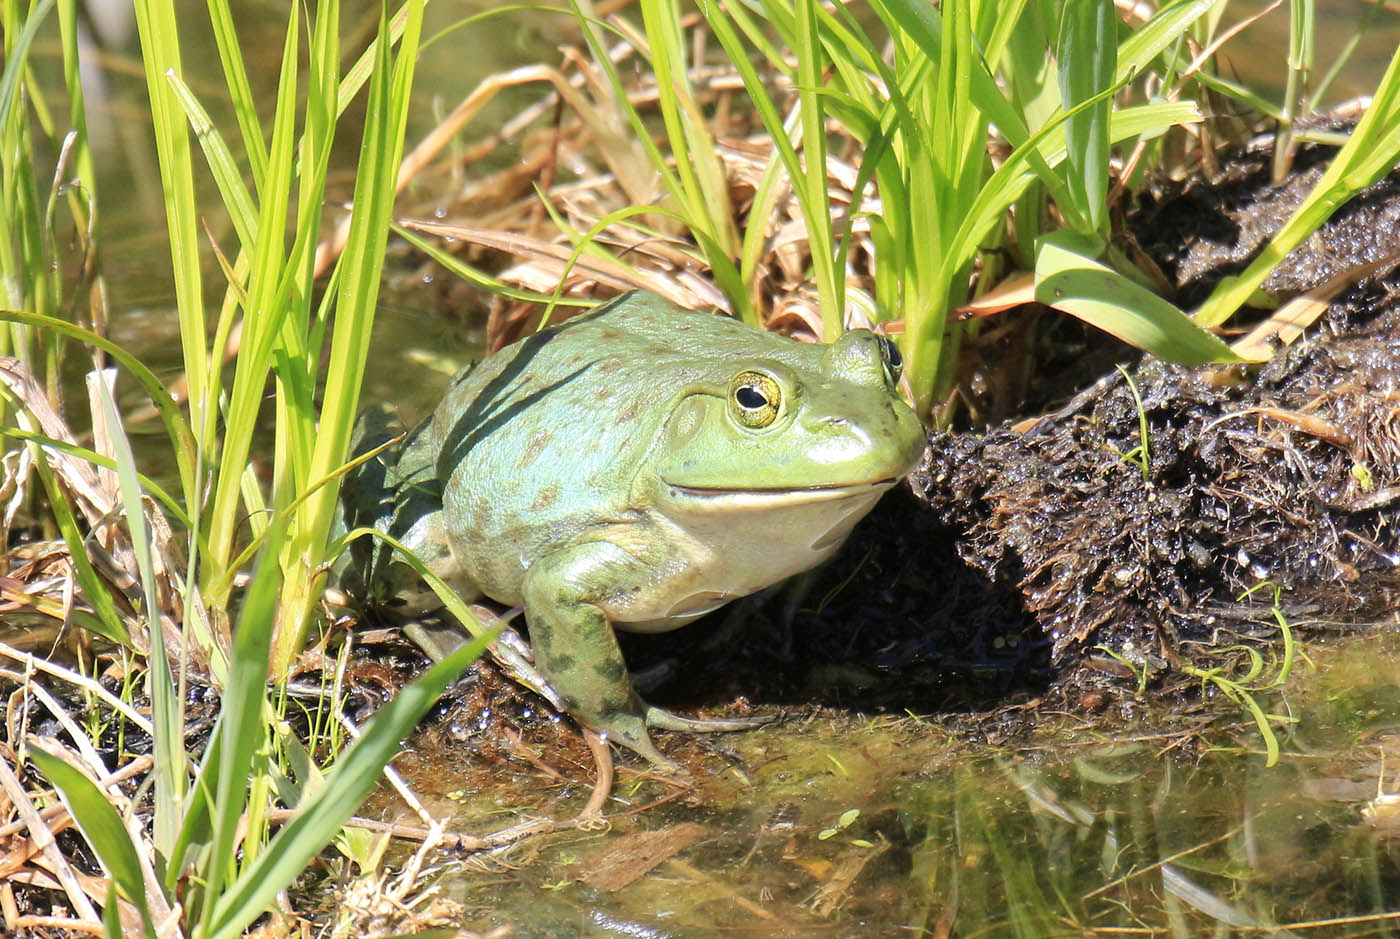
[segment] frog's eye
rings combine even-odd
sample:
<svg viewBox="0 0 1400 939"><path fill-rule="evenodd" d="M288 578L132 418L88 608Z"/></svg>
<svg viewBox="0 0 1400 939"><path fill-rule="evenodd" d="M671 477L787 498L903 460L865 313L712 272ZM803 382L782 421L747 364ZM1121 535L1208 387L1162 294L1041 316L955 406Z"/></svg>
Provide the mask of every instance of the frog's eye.
<svg viewBox="0 0 1400 939"><path fill-rule="evenodd" d="M878 336L882 357L892 384L897 384L901 374L903 362L901 353L894 341L884 336Z"/></svg>
<svg viewBox="0 0 1400 939"><path fill-rule="evenodd" d="M742 425L752 428L762 428L771 425L782 410L782 394L780 386L771 376L758 371L746 371L736 376L732 383L730 399L735 417Z"/></svg>

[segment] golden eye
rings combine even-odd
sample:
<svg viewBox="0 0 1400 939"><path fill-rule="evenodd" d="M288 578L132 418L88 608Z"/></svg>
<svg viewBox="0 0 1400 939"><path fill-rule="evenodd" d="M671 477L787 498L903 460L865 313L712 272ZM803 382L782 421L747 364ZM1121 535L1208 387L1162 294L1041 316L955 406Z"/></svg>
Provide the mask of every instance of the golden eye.
<svg viewBox="0 0 1400 939"><path fill-rule="evenodd" d="M761 428L771 425L781 412L782 394L778 383L769 375L754 371L747 371L736 376L731 385L731 400L735 417L742 425L752 428Z"/></svg>

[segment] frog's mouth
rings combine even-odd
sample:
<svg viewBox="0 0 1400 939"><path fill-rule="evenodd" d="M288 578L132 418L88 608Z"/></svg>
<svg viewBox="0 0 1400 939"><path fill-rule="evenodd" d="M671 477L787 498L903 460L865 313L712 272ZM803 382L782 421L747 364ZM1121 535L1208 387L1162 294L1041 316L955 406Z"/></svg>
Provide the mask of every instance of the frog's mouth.
<svg viewBox="0 0 1400 939"><path fill-rule="evenodd" d="M700 487L665 482L672 496L724 504L735 508L750 506L758 508L776 503L787 505L807 504L870 495L891 487L898 481L896 477L863 483L800 487L750 488Z"/></svg>

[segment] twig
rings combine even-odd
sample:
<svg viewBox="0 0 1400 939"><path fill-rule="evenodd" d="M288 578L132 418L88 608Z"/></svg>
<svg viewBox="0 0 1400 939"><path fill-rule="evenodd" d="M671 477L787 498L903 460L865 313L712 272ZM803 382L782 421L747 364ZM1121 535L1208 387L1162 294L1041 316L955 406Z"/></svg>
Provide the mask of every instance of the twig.
<svg viewBox="0 0 1400 939"><path fill-rule="evenodd" d="M1145 867L1131 871L1115 880L1111 881L1088 893L1083 895L1082 900L1089 900L1125 883L1129 880L1150 872L1203 849L1235 836L1240 830L1237 825L1216 838L1200 843L1161 859L1154 863Z"/></svg>
<svg viewBox="0 0 1400 939"><path fill-rule="evenodd" d="M154 729L150 721L128 704L95 681L60 665L18 650L0 641L0 654L13 660L60 678L86 690L100 698L112 708L125 716L148 735L154 735Z"/></svg>

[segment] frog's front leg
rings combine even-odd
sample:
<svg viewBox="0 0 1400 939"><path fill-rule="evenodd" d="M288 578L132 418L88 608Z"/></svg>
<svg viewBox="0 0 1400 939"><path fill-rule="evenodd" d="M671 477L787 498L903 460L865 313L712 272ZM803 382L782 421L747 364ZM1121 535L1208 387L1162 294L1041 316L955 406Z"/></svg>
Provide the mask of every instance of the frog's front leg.
<svg viewBox="0 0 1400 939"><path fill-rule="evenodd" d="M620 603L631 592L645 589L651 566L610 542L588 542L545 555L527 570L522 590L536 666L550 682L572 717L659 765L675 766L657 751L647 734L647 726L691 730L735 730L755 725L755 721L704 721L680 718L645 704L633 689L612 626L602 606L610 599Z"/></svg>

